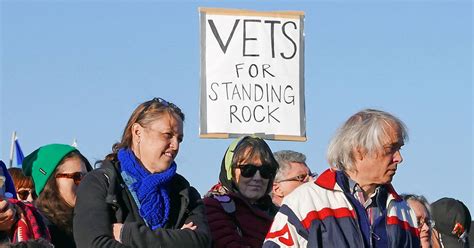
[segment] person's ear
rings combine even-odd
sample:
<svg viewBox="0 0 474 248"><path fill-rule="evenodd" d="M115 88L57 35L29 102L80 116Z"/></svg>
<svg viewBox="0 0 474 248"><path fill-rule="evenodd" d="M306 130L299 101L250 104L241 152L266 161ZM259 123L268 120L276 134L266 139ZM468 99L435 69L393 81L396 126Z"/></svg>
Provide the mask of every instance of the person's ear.
<svg viewBox="0 0 474 248"><path fill-rule="evenodd" d="M132 126L131 130L132 134L132 140L137 141L135 142L140 143L141 136L144 128L138 123L134 123Z"/></svg>
<svg viewBox="0 0 474 248"><path fill-rule="evenodd" d="M284 194L280 187L280 184L278 183L273 183L272 192L272 194L282 198L284 197Z"/></svg>
<svg viewBox="0 0 474 248"><path fill-rule="evenodd" d="M360 161L362 161L364 158L366 154L366 153L363 148L359 147L353 149L354 159Z"/></svg>

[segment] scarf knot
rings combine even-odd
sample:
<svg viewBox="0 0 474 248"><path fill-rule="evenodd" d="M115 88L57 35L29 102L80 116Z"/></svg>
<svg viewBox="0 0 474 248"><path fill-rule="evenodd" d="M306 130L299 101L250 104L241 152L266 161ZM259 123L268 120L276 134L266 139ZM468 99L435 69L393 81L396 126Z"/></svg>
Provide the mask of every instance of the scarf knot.
<svg viewBox="0 0 474 248"><path fill-rule="evenodd" d="M151 173L144 168L137 160L133 152L129 149L122 148L118 152L118 156L121 166L121 170L126 172L130 176L135 179L135 182L130 185L132 191L136 193L138 200L140 204L139 211L140 216L145 219L146 222L152 230L163 227L168 220L170 208L170 201L168 193L168 184L176 173L177 164L174 161L169 168L162 172L156 173Z"/></svg>

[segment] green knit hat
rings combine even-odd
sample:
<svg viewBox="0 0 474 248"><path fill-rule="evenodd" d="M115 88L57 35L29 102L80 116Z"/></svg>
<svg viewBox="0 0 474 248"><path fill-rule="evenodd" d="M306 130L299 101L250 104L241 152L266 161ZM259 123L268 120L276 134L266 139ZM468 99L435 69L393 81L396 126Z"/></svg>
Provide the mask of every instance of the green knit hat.
<svg viewBox="0 0 474 248"><path fill-rule="evenodd" d="M39 148L27 156L23 161L22 165L23 171L26 176L31 176L34 182L36 192L39 196L45 186L45 185L49 178L56 168L62 159L68 154L73 151L77 151L77 149L69 145L59 144L48 144L50 145L43 146Z"/></svg>

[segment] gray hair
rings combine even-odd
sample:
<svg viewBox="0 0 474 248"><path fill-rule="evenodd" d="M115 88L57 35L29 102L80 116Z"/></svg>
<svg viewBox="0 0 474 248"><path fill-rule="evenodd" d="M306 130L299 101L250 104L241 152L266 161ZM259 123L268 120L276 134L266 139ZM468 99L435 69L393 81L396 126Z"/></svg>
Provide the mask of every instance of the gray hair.
<svg viewBox="0 0 474 248"><path fill-rule="evenodd" d="M381 149L383 149L383 139L387 137L391 129L397 129L403 140L404 141L408 139L407 129L405 125L401 120L387 112L373 109L365 109L351 116L337 132L330 142L327 153L327 159L331 167L334 167L343 171L349 171L354 170L354 163L355 159L354 154L354 149L362 149L370 155L374 154Z"/></svg>
<svg viewBox="0 0 474 248"><path fill-rule="evenodd" d="M275 182L278 182L279 180L283 180L286 174L291 168L290 169L290 164L291 162L302 163L306 165L306 156L303 154L295 151L289 150L280 150L282 151L275 152L273 153L274 157L278 163L279 164L279 168L277 171L275 178Z"/></svg>
<svg viewBox="0 0 474 248"><path fill-rule="evenodd" d="M426 209L429 215L428 217L431 218L431 209L430 205L428 201L423 195L409 194L403 194L399 196L403 197L401 198L407 202L410 200L416 201L422 204Z"/></svg>

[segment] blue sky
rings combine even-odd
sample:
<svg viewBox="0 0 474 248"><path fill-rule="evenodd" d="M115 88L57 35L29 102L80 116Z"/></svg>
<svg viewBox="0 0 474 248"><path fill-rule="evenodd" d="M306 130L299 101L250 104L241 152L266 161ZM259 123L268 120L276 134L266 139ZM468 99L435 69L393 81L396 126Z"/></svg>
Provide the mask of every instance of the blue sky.
<svg viewBox="0 0 474 248"><path fill-rule="evenodd" d="M119 139L128 117L138 104L157 96L170 100L182 108L186 116L184 141L177 159L178 169L203 195L217 180L221 159L230 140L199 139L200 40L198 7L216 7L258 10L297 10L305 12L305 82L307 142L269 141L272 150L291 149L305 153L312 170L320 172L328 167L325 158L327 144L337 128L354 112L368 107L386 110L400 117L408 125L410 138L402 150L403 160L393 181L396 191L423 194L431 201L447 195L461 200L474 210L473 180L472 37L472 3L468 1L238 1L217 2L209 1L166 2L158 1L9 1L0 1L1 34L0 123L0 159L8 161L11 133L16 130L25 155L42 145L50 143L70 143L77 137L80 151L93 162L104 157Z"/></svg>

